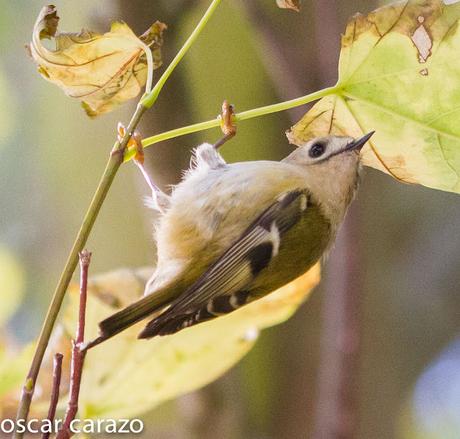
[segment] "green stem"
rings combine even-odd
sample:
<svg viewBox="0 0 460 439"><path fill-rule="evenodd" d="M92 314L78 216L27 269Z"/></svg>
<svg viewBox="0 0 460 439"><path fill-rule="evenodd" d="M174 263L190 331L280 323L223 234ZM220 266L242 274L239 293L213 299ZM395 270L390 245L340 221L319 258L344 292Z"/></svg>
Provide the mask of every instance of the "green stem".
<svg viewBox="0 0 460 439"><path fill-rule="evenodd" d="M145 92L146 94L150 93L152 89L153 77L153 72L154 68L153 63L153 57L152 52L149 46L143 43L142 44L142 45L144 52L146 56L147 64L147 77L145 87Z"/></svg>
<svg viewBox="0 0 460 439"><path fill-rule="evenodd" d="M147 108L150 108L157 99L160 92L171 74L183 57L193 44L209 20L221 1L222 0L213 0L208 8L195 28L169 65L153 88L151 92L144 95L140 102Z"/></svg>
<svg viewBox="0 0 460 439"><path fill-rule="evenodd" d="M132 132L138 124L142 115L147 110L144 106L138 105L126 130L126 134L122 142L116 142L89 207L84 218L54 293L38 339L34 356L22 392L17 414L17 420L23 420L27 419L36 382L47 346L67 289L79 260L79 252L83 249L111 185L122 162L123 152L129 139L128 133ZM14 438L23 438L23 433L15 432Z"/></svg>
<svg viewBox="0 0 460 439"><path fill-rule="evenodd" d="M36 348L29 372L24 383L17 413L17 420L27 420L37 379L46 349L66 292L79 259L79 252L82 251L117 172L123 161L123 154L131 134L136 128L144 112L152 106L170 75L201 32L221 0L213 0L206 12L192 33L152 90L142 97L128 126L124 137L121 142L116 142L113 148L95 193L85 216L55 290L37 342ZM20 439L24 437L23 433L15 432L13 438Z"/></svg>
<svg viewBox="0 0 460 439"><path fill-rule="evenodd" d="M253 109L238 113L234 117L235 121L241 121L265 115L282 111L306 104L332 94L338 93L339 87L335 86L320 90L304 96L279 103ZM142 144L144 148L163 141L188 134L205 130L220 126L221 120L219 116L214 119L186 126L168 131L149 137L143 139ZM134 157L135 153L134 149L129 149L125 154L124 160L128 161Z"/></svg>

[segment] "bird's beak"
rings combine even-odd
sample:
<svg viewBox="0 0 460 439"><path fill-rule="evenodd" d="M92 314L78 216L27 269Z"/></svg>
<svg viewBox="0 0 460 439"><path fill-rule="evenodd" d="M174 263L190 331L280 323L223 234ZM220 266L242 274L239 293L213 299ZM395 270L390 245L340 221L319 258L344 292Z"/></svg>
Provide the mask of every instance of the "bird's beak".
<svg viewBox="0 0 460 439"><path fill-rule="evenodd" d="M361 149L370 138L375 132L376 131L372 131L367 134L353 141L347 145L346 149L347 151L354 150L360 151Z"/></svg>

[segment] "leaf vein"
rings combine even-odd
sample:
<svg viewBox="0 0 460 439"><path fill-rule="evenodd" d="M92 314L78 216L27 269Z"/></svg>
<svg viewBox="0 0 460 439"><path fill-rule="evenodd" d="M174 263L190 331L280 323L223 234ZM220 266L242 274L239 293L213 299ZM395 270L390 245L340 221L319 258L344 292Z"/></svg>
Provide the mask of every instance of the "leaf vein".
<svg viewBox="0 0 460 439"><path fill-rule="evenodd" d="M372 101L359 97L348 92L346 90L342 90L342 95L346 97L365 104L377 109L381 111L414 124L424 129L453 139L460 142L460 135L459 135L435 128L426 124L426 122L421 121L409 116L404 115L382 105L376 103Z"/></svg>

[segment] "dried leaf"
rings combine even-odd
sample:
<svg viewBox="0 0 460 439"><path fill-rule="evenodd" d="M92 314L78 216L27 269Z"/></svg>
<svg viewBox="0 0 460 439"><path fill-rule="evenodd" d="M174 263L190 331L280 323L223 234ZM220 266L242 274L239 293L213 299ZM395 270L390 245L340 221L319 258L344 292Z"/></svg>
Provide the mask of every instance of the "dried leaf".
<svg viewBox="0 0 460 439"><path fill-rule="evenodd" d="M290 9L294 10L298 12L300 11L300 6L301 0L276 0L276 2L279 8Z"/></svg>
<svg viewBox="0 0 460 439"><path fill-rule="evenodd" d="M157 337L150 340L137 340L137 335L145 323L144 321L88 352L83 375L80 402L81 418L100 417L128 417L141 414L164 401L199 388L216 379L241 359L253 347L260 329L277 324L289 318L319 281L319 266L316 266L303 276L271 294L228 315L165 337ZM149 277L151 270L129 270L125 269L102 275L92 279L89 286L86 339L90 339L97 335L97 322L114 312L114 304L118 308L130 303L142 294L145 282ZM64 322L68 335L73 334L77 316L78 302L78 287L70 290L71 302L65 313Z"/></svg>
<svg viewBox="0 0 460 439"><path fill-rule="evenodd" d="M460 192L460 104L460 33L458 24L460 17L460 3L449 4L440 0L411 0L393 4L376 10L367 16L358 14L351 19L342 40L339 68L339 79L337 92L320 100L288 133L289 141L298 145L308 138L329 133L356 137L375 129L376 133L363 151L363 163L383 171L404 182L415 183L447 191Z"/></svg>
<svg viewBox="0 0 460 439"><path fill-rule="evenodd" d="M28 47L31 56L38 66L38 70L44 78L60 87L67 95L79 99L88 116L95 116L112 110L118 105L138 95L145 84L147 77L147 58L144 50L151 50L153 59L153 68L158 68L161 64L161 56L162 34L167 25L157 21L141 36L137 37L125 23L119 22L112 23L111 30L103 35L83 29L80 33L56 33L59 19L55 6L43 7L34 26L32 41ZM52 38L55 42L55 50L48 50L40 40Z"/></svg>

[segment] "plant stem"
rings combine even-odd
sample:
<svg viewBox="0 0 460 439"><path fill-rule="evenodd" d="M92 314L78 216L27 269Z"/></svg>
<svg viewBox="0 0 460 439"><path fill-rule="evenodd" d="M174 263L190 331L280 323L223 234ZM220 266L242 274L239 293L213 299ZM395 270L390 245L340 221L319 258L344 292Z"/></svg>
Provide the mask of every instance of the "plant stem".
<svg viewBox="0 0 460 439"><path fill-rule="evenodd" d="M78 321L75 340L72 341L72 346L71 369L70 384L69 399L63 425L57 434L56 439L69 439L73 434L71 428L71 424L75 417L78 411L78 403L81 384L81 380L86 351L80 349L84 341L85 324L86 316L87 289L89 265L91 260L91 253L84 249L79 255L80 267L80 295Z"/></svg>
<svg viewBox="0 0 460 439"><path fill-rule="evenodd" d="M60 386L62 371L62 367L63 353L56 353L54 357L53 366L53 378L51 395L50 400L50 404L48 414L46 419L53 425L54 421L60 390ZM42 435L42 439L49 439L50 432L44 432Z"/></svg>
<svg viewBox="0 0 460 439"><path fill-rule="evenodd" d="M88 250L84 250L79 254L80 268L80 296L79 313L79 317L75 341L77 345L83 344L84 340L86 313L87 291L88 277L89 265L91 261L91 254Z"/></svg>
<svg viewBox="0 0 460 439"><path fill-rule="evenodd" d="M146 108L150 108L154 103L163 87L171 74L183 57L193 44L203 29L218 6L221 0L213 0L208 8L195 28L169 65L153 88L151 92L146 94L141 100L141 102Z"/></svg>
<svg viewBox="0 0 460 439"><path fill-rule="evenodd" d="M145 92L146 94L150 93L152 89L153 75L153 69L154 71L153 63L153 59L152 52L150 49L150 47L145 44L142 43L143 49L146 56L147 66L147 77L145 87Z"/></svg>
<svg viewBox="0 0 460 439"><path fill-rule="evenodd" d="M282 111L306 104L332 94L338 93L339 87L336 86L323 89L298 98L282 102L249 110L234 115L234 121L241 121L265 115ZM144 148L159 142L192 133L209 129L220 126L221 122L220 115L214 119L167 131L150 137L145 138L141 141ZM128 161L133 158L135 154L135 150L131 148L125 152L124 161Z"/></svg>
<svg viewBox="0 0 460 439"><path fill-rule="evenodd" d="M167 79L202 30L221 0L213 0L210 6L189 38L160 78L158 82L150 93L146 94L139 102L128 126L125 135L122 140L115 143L104 171L76 238L52 298L38 339L36 348L28 374L24 383L17 413L17 421L21 420L26 421L28 416L36 382L47 346L67 289L78 262L79 253L83 248L87 240L104 201L119 168L123 161L123 154L132 133L136 128L144 112L153 105ZM24 433L14 432L13 439L23 439Z"/></svg>
<svg viewBox="0 0 460 439"><path fill-rule="evenodd" d="M51 302L40 333L31 366L24 385L19 404L17 415L17 420L26 420L29 410L36 382L48 342L68 286L78 262L79 254L85 244L114 178L122 162L122 152L125 148L129 138L129 134L133 131L139 122L142 115L147 109L139 104L130 122L125 136L121 142L116 142L111 153L105 169L78 233L58 283ZM14 438L19 439L23 437L22 433L15 432Z"/></svg>

